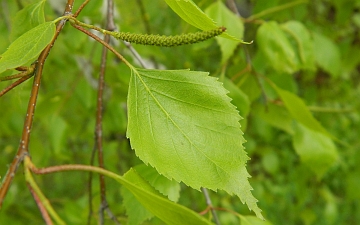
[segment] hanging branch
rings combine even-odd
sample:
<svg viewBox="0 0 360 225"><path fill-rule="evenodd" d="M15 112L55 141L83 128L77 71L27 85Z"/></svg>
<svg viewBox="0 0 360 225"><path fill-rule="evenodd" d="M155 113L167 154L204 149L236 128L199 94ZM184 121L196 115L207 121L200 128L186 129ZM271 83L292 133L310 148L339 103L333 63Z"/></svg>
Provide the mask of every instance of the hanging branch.
<svg viewBox="0 0 360 225"><path fill-rule="evenodd" d="M104 45L103 47L101 61L100 71L98 83L98 87L97 106L96 114L95 137L95 146L94 150L97 150L98 154L98 159L99 167L105 169L103 154L102 132L102 123L103 107L104 103L103 102L103 98L105 83L105 72L107 60L107 56L108 50ZM111 219L116 223L114 224L120 224L109 208L108 203L106 199L106 188L105 179L104 175L100 174L99 176L100 182L100 194L101 202L99 216L99 221L100 225L104 225L104 211L106 210ZM116 29L113 19L113 0L108 0L107 10L106 29L112 31ZM104 37L104 42L108 44L110 43L110 37L107 33Z"/></svg>
<svg viewBox="0 0 360 225"><path fill-rule="evenodd" d="M10 186L17 170L20 164L23 160L26 155L29 155L29 151L28 146L29 146L30 134L33 122L33 118L37 101L37 97L38 95L41 82L41 78L45 61L48 55L58 36L66 23L67 19L63 19L57 25L55 34L52 40L47 47L43 50L38 58L36 65L34 80L29 101L21 138L19 147L17 153L10 166L5 176L0 188L0 209L1 209L3 201ZM64 15L68 15L71 14L74 2L74 0L68 0L65 7Z"/></svg>

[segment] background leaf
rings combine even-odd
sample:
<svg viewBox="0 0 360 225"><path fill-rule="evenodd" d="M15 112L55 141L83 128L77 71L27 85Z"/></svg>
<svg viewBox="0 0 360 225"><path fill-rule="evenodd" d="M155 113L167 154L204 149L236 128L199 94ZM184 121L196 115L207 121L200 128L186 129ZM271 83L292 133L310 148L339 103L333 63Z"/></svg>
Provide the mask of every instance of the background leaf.
<svg viewBox="0 0 360 225"><path fill-rule="evenodd" d="M49 44L53 37L55 33L55 24L52 22L47 22L37 26L24 34L14 41L9 47L6 52L1 55L0 62L0 73L8 69L17 68L15 67L21 66L25 64L34 59L38 56L45 47Z"/></svg>
<svg viewBox="0 0 360 225"><path fill-rule="evenodd" d="M231 194L235 193L252 210L262 219L261 210L257 207L256 200L251 193L252 188L247 180L248 176L245 166L248 159L242 145L244 141L239 123L240 117L235 108L230 102L230 98L226 96L227 92L215 78L209 77L208 73L183 70L164 71L154 70L137 69L132 71L129 87L128 98L128 125L127 136L130 140L131 145L141 160L154 166L158 172L171 179L182 181L186 184L196 189L203 187L215 190L222 189Z"/></svg>
<svg viewBox="0 0 360 225"><path fill-rule="evenodd" d="M13 41L24 33L35 27L40 24L44 23L45 21L44 11L44 7L46 0L40 0L25 7L21 10L17 12L15 17L12 21L12 27L10 35L10 39Z"/></svg>
<svg viewBox="0 0 360 225"><path fill-rule="evenodd" d="M267 60L267 63L271 65L274 69L280 72L291 73L295 72L298 68L298 59L296 54L293 48L285 34L277 22L273 21L269 21L262 24L257 31L256 38L256 42L259 46L259 50L264 54Z"/></svg>
<svg viewBox="0 0 360 225"><path fill-rule="evenodd" d="M315 70L315 54L313 42L310 33L303 23L302 23L298 21L289 21L281 25L284 31L285 31L295 40L298 53L301 65L301 68L313 71Z"/></svg>
<svg viewBox="0 0 360 225"><path fill-rule="evenodd" d="M331 137L331 133L330 135L325 128L314 118L309 110L303 100L294 94L288 91L282 89L278 87L274 84L272 83L274 88L277 92L284 103L284 104L293 118L307 127L312 130L323 134Z"/></svg>
<svg viewBox="0 0 360 225"><path fill-rule="evenodd" d="M202 30L210 30L215 29L219 26L222 26L222 24L216 24L213 19L209 18L192 0L165 0L168 5L170 6L173 11L185 21L191 25L198 28ZM219 36L237 41L242 41L238 39L237 38L233 37L226 32Z"/></svg>
<svg viewBox="0 0 360 225"><path fill-rule="evenodd" d="M141 223L144 221L153 217L153 214L148 211L135 197L131 192L131 191L124 187L121 188L121 193L124 199L123 204L126 210L126 212L128 216L128 224L132 225L136 225ZM135 169L131 169L126 173L125 173L123 177L137 186L143 189L160 196L158 192L147 182L139 175L133 170Z"/></svg>
<svg viewBox="0 0 360 225"><path fill-rule="evenodd" d="M341 55L338 47L330 39L323 35L318 33L313 33L313 43L315 51L315 58L317 63L320 67L331 75L335 77L338 77L341 71Z"/></svg>
<svg viewBox="0 0 360 225"><path fill-rule="evenodd" d="M241 18L237 16L232 12L224 5L222 1L216 1L208 7L205 11L207 15L215 20L218 24L223 26L227 28L227 32L231 35L239 39L243 39L244 26ZM217 41L220 47L222 54L221 63L224 63L231 57L239 43L229 39L219 38L221 37L216 37L216 41Z"/></svg>
<svg viewBox="0 0 360 225"><path fill-rule="evenodd" d="M208 225L212 224L211 222L202 217L194 211L190 210L183 206L170 201L167 199L159 195L155 189L154 189L133 170L132 169L126 174L126 178L119 177L117 180L125 186L146 209L163 221L168 224L181 225L185 224L194 225Z"/></svg>
<svg viewBox="0 0 360 225"><path fill-rule="evenodd" d="M302 162L310 168L317 176L320 179L328 169L336 163L339 157L335 146L333 142L329 137L318 132L312 130L300 124L297 124L295 133L293 137L293 144L296 151L301 158Z"/></svg>

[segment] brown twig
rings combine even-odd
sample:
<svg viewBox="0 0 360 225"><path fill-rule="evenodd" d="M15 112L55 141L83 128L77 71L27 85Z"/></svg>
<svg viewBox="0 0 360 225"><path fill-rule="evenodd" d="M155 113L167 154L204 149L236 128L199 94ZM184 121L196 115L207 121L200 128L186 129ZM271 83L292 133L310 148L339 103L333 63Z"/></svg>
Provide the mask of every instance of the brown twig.
<svg viewBox="0 0 360 225"><path fill-rule="evenodd" d="M107 48L112 52L123 62L128 65L130 65L124 57L119 53L111 46L105 42L100 38L96 35L83 28L82 27L75 24L70 24L74 27L80 31L91 37L95 40L97 41Z"/></svg>
<svg viewBox="0 0 360 225"><path fill-rule="evenodd" d="M8 76L2 77L0 77L0 81L10 80L20 78L28 75L32 75L35 71L35 66L37 65L33 64L29 67L25 69L27 70L22 70L25 68L21 67L15 68L18 70L23 72L16 74Z"/></svg>
<svg viewBox="0 0 360 225"><path fill-rule="evenodd" d="M214 222L218 225L220 225L220 222L218 218L217 214L212 205L212 202L207 189L205 188L201 188L203 194L204 194L208 208L210 208L211 212L212 213Z"/></svg>
<svg viewBox="0 0 360 225"><path fill-rule="evenodd" d="M47 225L52 225L53 223L45 207L40 199L40 198L36 193L31 186L31 185L27 184L29 185L27 185L37 205L39 209L46 224Z"/></svg>
<svg viewBox="0 0 360 225"><path fill-rule="evenodd" d="M0 92L0 97L2 96L20 84L27 80L31 77L33 76L33 74L29 74L29 75L24 76L19 79L5 88Z"/></svg>
<svg viewBox="0 0 360 225"><path fill-rule="evenodd" d="M236 4L234 0L227 0L227 4L229 9L239 17L241 16L237 8Z"/></svg>
<svg viewBox="0 0 360 225"><path fill-rule="evenodd" d="M85 0L77 10L74 15L74 17L77 17L83 9L89 2L91 0Z"/></svg>
<svg viewBox="0 0 360 225"><path fill-rule="evenodd" d="M103 107L104 103L103 102L103 98L105 83L105 72L107 60L107 56L108 50L104 45L103 48L101 62L101 66L98 83L98 91L96 119L95 138L95 146L94 150L96 149L98 153L98 162L100 168L105 168L103 155L102 130L102 123ZM106 187L104 175L99 174L100 184L100 193L101 203L99 215L99 223L102 225L104 224L104 211L110 212L110 216L113 216L112 220L113 219L117 225L119 223L116 218L112 214L106 199ZM113 19L113 0L108 0L107 13L106 29L112 31L116 29ZM105 34L104 38L104 42L108 44L110 43L110 36Z"/></svg>
<svg viewBox="0 0 360 225"><path fill-rule="evenodd" d="M23 160L25 156L29 154L29 149L28 149L30 137L30 133L32 126L33 122L33 118L38 95L41 82L41 78L45 61L50 51L60 32L63 28L67 20L65 19L59 22L56 28L55 34L51 42L47 46L41 53L37 60L35 73L34 80L29 101L21 138L19 147L17 153L10 166L5 176L0 188L0 209L5 197L14 177L18 167ZM64 15L72 14L71 13L74 1L75 0L68 0L65 7Z"/></svg>

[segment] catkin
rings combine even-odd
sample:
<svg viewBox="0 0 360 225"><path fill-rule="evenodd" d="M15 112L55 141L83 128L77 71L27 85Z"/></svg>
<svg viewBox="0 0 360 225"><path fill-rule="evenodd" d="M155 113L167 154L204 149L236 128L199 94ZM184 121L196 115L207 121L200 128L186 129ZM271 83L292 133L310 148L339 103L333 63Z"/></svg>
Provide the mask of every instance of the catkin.
<svg viewBox="0 0 360 225"><path fill-rule="evenodd" d="M201 31L193 33L182 34L173 36L158 35L150 34L134 34L127 32L128 33L121 32L117 32L114 36L115 38L126 41L132 43L146 45L162 46L167 47L177 46L196 43L212 38L221 34L227 29L223 27L220 27L215 29L206 31Z"/></svg>

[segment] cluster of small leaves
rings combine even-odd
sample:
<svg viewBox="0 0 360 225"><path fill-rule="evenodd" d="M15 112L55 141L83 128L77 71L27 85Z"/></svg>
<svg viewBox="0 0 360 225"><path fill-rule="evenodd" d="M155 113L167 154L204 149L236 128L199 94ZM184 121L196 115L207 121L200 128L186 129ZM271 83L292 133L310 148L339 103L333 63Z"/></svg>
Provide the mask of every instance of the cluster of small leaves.
<svg viewBox="0 0 360 225"><path fill-rule="evenodd" d="M122 40L132 43L146 45L150 45L166 47L170 47L196 43L201 42L219 35L225 32L226 28L222 27L219 27L216 29L205 31L201 31L193 33L190 33L172 36L159 35L149 34L134 34L127 32L126 33L122 32L116 33L115 37Z"/></svg>

